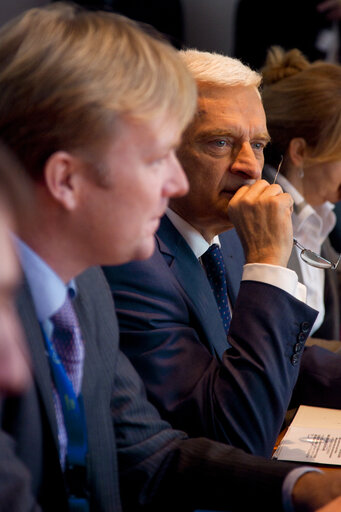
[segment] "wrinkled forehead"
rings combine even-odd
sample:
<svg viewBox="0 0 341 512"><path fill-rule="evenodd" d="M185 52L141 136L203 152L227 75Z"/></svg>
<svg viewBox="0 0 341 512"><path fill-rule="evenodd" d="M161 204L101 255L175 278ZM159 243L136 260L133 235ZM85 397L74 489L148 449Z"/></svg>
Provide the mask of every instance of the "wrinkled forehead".
<svg viewBox="0 0 341 512"><path fill-rule="evenodd" d="M238 86L230 86L210 87L204 86L199 89L197 113L209 115L219 109L226 113L230 110L243 107L245 111L249 110L257 113L260 117L265 118L265 113L261 98L258 89L254 86L236 85Z"/></svg>
<svg viewBox="0 0 341 512"><path fill-rule="evenodd" d="M197 113L188 131L192 134L202 131L211 131L215 132L235 130L247 131L253 134L259 133L268 137L265 113L261 99L257 88L253 86L234 86L232 87L217 87L203 88L199 93Z"/></svg>

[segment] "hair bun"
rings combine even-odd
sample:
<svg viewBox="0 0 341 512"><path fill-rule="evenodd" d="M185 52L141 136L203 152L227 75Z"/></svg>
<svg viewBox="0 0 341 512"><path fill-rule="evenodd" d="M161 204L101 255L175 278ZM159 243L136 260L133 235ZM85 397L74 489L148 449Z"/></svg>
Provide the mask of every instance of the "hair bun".
<svg viewBox="0 0 341 512"><path fill-rule="evenodd" d="M293 49L287 52L278 46L273 46L268 51L264 67L261 70L263 78L263 82L265 85L269 85L296 74L310 66L309 62L301 52L299 49Z"/></svg>

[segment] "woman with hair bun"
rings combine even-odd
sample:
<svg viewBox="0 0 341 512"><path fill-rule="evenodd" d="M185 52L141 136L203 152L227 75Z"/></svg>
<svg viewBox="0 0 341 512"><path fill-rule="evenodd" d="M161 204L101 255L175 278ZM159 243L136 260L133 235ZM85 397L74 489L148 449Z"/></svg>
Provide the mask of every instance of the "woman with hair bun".
<svg viewBox="0 0 341 512"><path fill-rule="evenodd" d="M334 206L341 198L341 66L323 61L316 61L311 64L297 48L286 52L281 47L271 47L268 52L266 61L262 70L263 80L262 96L271 140L265 159L264 177L272 182L276 179L285 191L290 193L294 199L293 222L295 244L288 266L297 272L300 281L307 286L307 303L320 312L312 331L314 337L326 340L340 340L340 294L338 290L338 278L340 282L341 263L336 269L332 268L339 258L333 249L328 238L336 223ZM341 343L334 344L321 342L331 349L339 348ZM280 172L277 177L276 169L280 166Z"/></svg>

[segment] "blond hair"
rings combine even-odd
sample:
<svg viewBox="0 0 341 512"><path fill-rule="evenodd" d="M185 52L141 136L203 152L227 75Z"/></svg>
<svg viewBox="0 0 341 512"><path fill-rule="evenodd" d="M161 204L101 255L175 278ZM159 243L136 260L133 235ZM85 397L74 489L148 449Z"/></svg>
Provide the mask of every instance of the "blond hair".
<svg viewBox="0 0 341 512"><path fill-rule="evenodd" d="M39 177L48 157L55 151L95 147L96 142L114 132L117 120L127 117L137 121L146 121L165 115L177 120L180 131L187 125L194 113L196 101L196 85L175 51L168 42L144 32L135 22L117 14L99 11L91 12L71 4L56 3L47 7L31 9L2 28L0 32L0 136L17 155L32 176Z"/></svg>
<svg viewBox="0 0 341 512"><path fill-rule="evenodd" d="M187 49L179 52L182 59L198 84L206 84L213 87L252 86L258 89L261 83L261 75L247 66L243 64L240 60L216 53L205 52L194 49Z"/></svg>
<svg viewBox="0 0 341 512"><path fill-rule="evenodd" d="M281 47L272 47L268 53L265 65L262 70L263 78L263 84L262 97L267 119L268 128L272 141L272 145L278 153L284 154L293 138L304 138L309 148L309 162L322 162L333 161L341 159L341 69L340 65L319 61L310 63L297 48L286 52Z"/></svg>

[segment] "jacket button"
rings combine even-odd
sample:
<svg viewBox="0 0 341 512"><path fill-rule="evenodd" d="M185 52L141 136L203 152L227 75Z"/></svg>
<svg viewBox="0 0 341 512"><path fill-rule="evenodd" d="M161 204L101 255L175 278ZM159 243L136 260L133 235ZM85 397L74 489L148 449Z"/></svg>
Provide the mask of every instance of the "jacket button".
<svg viewBox="0 0 341 512"><path fill-rule="evenodd" d="M297 336L297 340L300 342L304 342L306 338L306 335L302 332L300 332Z"/></svg>
<svg viewBox="0 0 341 512"><path fill-rule="evenodd" d="M303 345L302 343L296 343L294 346L294 353L298 353L302 351Z"/></svg>
<svg viewBox="0 0 341 512"><path fill-rule="evenodd" d="M305 321L301 323L301 329L303 333L307 333L310 329L310 327L309 323Z"/></svg>
<svg viewBox="0 0 341 512"><path fill-rule="evenodd" d="M292 354L291 361L292 365L295 365L293 366L297 365L298 361L299 363L299 356L298 354L294 354L293 356Z"/></svg>

